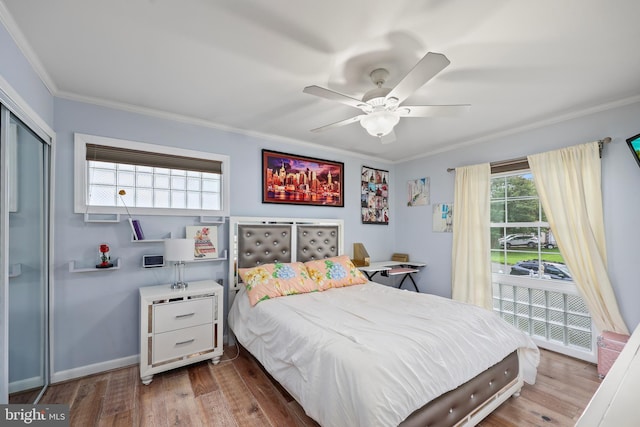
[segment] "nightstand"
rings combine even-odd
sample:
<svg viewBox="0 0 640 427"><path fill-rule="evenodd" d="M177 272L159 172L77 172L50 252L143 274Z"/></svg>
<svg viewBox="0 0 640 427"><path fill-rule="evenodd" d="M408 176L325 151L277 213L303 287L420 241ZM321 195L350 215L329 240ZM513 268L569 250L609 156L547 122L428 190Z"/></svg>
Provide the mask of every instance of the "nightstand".
<svg viewBox="0 0 640 427"><path fill-rule="evenodd" d="M165 285L144 287L140 288L140 376L143 384L148 385L152 380L154 374L203 360L211 359L214 364L218 364L223 352L223 311L224 291L221 285L212 280L190 282L186 289L171 289L169 284Z"/></svg>

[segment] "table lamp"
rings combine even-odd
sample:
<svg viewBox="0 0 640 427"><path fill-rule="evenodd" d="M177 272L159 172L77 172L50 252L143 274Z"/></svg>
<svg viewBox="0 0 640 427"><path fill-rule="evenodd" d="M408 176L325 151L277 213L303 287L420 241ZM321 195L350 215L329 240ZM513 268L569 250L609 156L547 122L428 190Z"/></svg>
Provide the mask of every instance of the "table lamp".
<svg viewBox="0 0 640 427"><path fill-rule="evenodd" d="M165 239L164 244L165 256L165 260L175 262L175 267L177 271L178 280L171 285L171 289L185 289L189 284L183 280L185 261L191 261L194 259L195 241L192 237L188 239Z"/></svg>

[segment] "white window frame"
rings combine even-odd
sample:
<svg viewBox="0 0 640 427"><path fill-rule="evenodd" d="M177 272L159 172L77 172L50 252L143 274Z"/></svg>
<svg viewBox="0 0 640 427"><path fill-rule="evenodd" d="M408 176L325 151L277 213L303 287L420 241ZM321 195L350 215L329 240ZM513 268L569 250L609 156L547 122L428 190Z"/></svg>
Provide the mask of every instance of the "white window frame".
<svg viewBox="0 0 640 427"><path fill-rule="evenodd" d="M191 150L180 148L98 136L79 133L74 133L74 212L82 214L117 214L156 215L187 216L229 217L230 213L229 205L230 197L230 160L229 156L214 153ZM207 159L222 163L221 192L221 210L215 210L142 207L129 206L127 213L127 208L118 206L90 206L87 199L88 189L88 170L86 157L87 149L87 144L103 145L113 147L152 152L170 155Z"/></svg>
<svg viewBox="0 0 640 427"><path fill-rule="evenodd" d="M511 275L506 272L498 273L493 272L492 275L492 299L493 297L493 284L502 284L520 287L554 292L582 297L581 296L576 285L573 281L568 281L549 279L531 278L527 276L523 276ZM592 318L591 325L591 351L582 350L554 343L554 342L541 339L533 335L530 336L537 346L561 353L579 359L595 363L597 360L597 336L599 333ZM490 228L502 227L517 228L530 227L549 228L548 222L540 221L530 222L525 223L519 222L505 222L490 222ZM530 169L522 169L507 172L503 172L491 174L490 180L497 178L501 178L528 172L532 173ZM538 247L538 259L541 255L541 247ZM538 197L539 208L542 209L540 202Z"/></svg>

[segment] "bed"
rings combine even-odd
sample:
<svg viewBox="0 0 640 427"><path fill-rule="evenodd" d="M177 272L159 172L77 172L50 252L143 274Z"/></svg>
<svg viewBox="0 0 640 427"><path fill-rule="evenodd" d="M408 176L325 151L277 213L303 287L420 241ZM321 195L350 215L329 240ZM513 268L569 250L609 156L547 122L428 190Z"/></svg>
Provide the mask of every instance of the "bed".
<svg viewBox="0 0 640 427"><path fill-rule="evenodd" d="M512 395L518 394L524 382L534 383L539 357L538 350L529 337L509 325L490 311L436 296L410 292L371 282L269 299L252 305L237 271L257 266L333 259L342 253L342 221L324 220L231 217L230 240L234 249L230 261L232 281L228 324L235 337L302 406L307 414L323 426L435 426L474 425Z"/></svg>

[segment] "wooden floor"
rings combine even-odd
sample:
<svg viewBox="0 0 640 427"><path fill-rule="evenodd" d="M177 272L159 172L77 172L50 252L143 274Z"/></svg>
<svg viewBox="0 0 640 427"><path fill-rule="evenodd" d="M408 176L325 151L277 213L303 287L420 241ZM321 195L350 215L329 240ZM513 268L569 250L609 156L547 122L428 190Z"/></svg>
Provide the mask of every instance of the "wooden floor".
<svg viewBox="0 0 640 427"><path fill-rule="evenodd" d="M223 360L218 366L204 362L156 375L150 385L145 386L140 383L138 367L134 366L50 386L39 403L45 404L59 403L71 405L71 425L80 427L95 426L274 426L318 426L283 389L269 378L251 356L243 350L236 359L236 347L226 348ZM600 383L594 365L541 349L541 361L535 386L525 385L519 398L511 398L481 423L483 427L536 426L573 426Z"/></svg>

